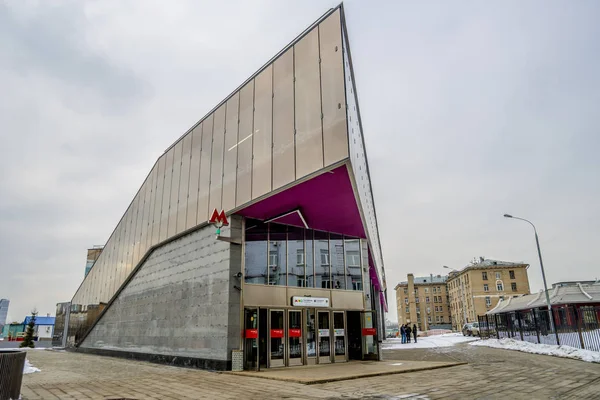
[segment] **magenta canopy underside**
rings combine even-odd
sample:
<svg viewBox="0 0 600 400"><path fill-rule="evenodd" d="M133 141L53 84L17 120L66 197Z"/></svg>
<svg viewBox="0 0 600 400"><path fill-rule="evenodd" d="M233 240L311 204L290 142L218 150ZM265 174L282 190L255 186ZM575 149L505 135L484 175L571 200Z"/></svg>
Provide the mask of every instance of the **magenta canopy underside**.
<svg viewBox="0 0 600 400"><path fill-rule="evenodd" d="M366 238L365 232L360 215L356 200L346 166L341 166L329 172L324 173L314 178L292 187L239 211L238 214L251 218L266 221L296 210L300 211L310 229L318 230L347 235L359 238ZM296 212L283 217L278 218L272 222L304 227L302 220Z"/></svg>
<svg viewBox="0 0 600 400"><path fill-rule="evenodd" d="M347 166L341 166L331 171L326 172L247 207L236 213L248 218L301 227L305 227L304 222L311 229L346 235L359 238L366 238L365 230L362 221L350 178ZM369 251L369 271L371 280L376 290L381 292L381 286ZM387 312L387 305L382 291L379 298Z"/></svg>

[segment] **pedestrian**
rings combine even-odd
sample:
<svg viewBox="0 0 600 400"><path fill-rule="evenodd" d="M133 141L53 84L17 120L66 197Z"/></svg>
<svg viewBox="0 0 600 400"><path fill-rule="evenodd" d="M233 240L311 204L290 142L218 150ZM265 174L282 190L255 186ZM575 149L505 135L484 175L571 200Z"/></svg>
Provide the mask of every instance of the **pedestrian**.
<svg viewBox="0 0 600 400"><path fill-rule="evenodd" d="M406 327L407 343L410 343L411 341L411 329L410 325L407 325Z"/></svg>
<svg viewBox="0 0 600 400"><path fill-rule="evenodd" d="M413 326L412 330L414 338L414 342L417 343L417 328L416 324L413 324Z"/></svg>
<svg viewBox="0 0 600 400"><path fill-rule="evenodd" d="M400 329L401 335L401 342L402 344L406 343L406 335L405 324L402 324Z"/></svg>

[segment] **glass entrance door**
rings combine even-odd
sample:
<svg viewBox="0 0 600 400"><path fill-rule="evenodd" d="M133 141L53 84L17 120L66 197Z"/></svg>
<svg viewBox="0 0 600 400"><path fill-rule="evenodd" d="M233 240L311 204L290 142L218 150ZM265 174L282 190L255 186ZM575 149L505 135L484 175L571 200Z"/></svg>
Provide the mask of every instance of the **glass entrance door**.
<svg viewBox="0 0 600 400"><path fill-rule="evenodd" d="M302 341L302 312L299 310L290 310L288 314L288 366L303 365L302 348L303 350Z"/></svg>
<svg viewBox="0 0 600 400"><path fill-rule="evenodd" d="M245 340L244 343L244 370L258 369L258 309L244 309L244 316L245 327L244 336Z"/></svg>
<svg viewBox="0 0 600 400"><path fill-rule="evenodd" d="M333 311L333 328L334 335L333 339L334 345L334 362L343 362L347 361L346 338L346 331L345 327L346 325L345 316L343 311L339 312Z"/></svg>
<svg viewBox="0 0 600 400"><path fill-rule="evenodd" d="M318 344L318 363L331 363L331 351L330 328L330 313L327 311L317 311L317 322L318 328L317 332Z"/></svg>
<svg viewBox="0 0 600 400"><path fill-rule="evenodd" d="M269 335L268 341L269 349L268 347L269 355L269 367L278 367L285 366L285 339L284 314L284 310L269 310L269 325L268 329Z"/></svg>

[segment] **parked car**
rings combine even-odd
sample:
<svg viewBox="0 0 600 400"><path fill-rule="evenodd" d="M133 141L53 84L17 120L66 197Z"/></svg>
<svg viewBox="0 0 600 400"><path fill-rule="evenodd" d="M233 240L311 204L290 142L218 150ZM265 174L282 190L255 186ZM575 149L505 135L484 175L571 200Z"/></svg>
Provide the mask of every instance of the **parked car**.
<svg viewBox="0 0 600 400"><path fill-rule="evenodd" d="M475 322L471 323L467 323L463 325L462 332L464 336L479 336L479 324L478 322Z"/></svg>

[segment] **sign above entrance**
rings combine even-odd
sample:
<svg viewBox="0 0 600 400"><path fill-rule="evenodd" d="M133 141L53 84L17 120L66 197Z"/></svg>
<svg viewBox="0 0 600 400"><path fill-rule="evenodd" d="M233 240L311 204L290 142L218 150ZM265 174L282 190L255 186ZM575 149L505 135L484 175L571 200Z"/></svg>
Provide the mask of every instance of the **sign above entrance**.
<svg viewBox="0 0 600 400"><path fill-rule="evenodd" d="M329 307L329 298L312 297L308 297L292 296L292 306L305 307Z"/></svg>

